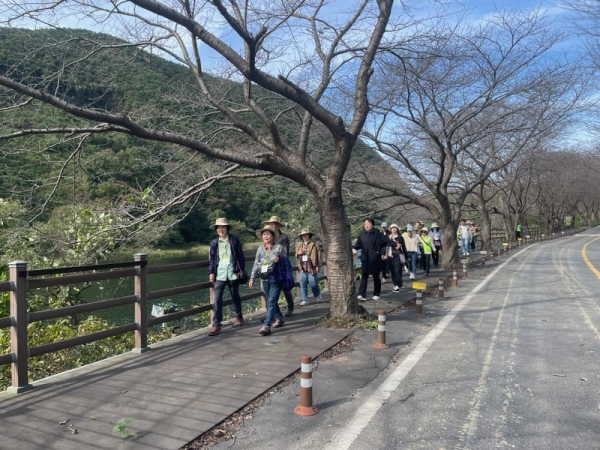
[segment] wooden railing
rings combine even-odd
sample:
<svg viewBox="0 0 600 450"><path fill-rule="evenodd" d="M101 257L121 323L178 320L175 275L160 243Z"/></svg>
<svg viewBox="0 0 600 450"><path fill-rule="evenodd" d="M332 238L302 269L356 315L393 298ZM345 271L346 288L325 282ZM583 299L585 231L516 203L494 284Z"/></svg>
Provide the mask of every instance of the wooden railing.
<svg viewBox="0 0 600 450"><path fill-rule="evenodd" d="M0 356L0 365L11 364L11 386L8 390L15 393L23 392L32 388L28 378L28 358L46 354L134 331L134 353L142 353L148 350L147 341L148 327L204 312L212 310L214 301L213 282L198 283L150 292L147 288L148 275L208 267L208 261L194 262L148 267L146 254L135 254L132 262L35 270L27 270L27 262L17 261L9 263L9 282L0 282L0 292L10 292L10 316L0 318L0 328L10 328L11 341L11 352ZM132 304L134 308L134 322L73 338L29 348L27 344L27 326L34 322L59 318ZM127 277L134 277L134 293L127 296L89 303L29 313L27 311L27 290ZM148 301L178 294L197 291L209 289L210 304L165 314L159 317L148 317ZM261 291L241 296L242 301L261 298L262 308L267 305L261 283ZM223 300L223 305L233 304L232 299ZM62 275L46 278L37 278L49 275ZM318 280L326 280L326 276L320 276ZM77 273L73 275L64 274Z"/></svg>

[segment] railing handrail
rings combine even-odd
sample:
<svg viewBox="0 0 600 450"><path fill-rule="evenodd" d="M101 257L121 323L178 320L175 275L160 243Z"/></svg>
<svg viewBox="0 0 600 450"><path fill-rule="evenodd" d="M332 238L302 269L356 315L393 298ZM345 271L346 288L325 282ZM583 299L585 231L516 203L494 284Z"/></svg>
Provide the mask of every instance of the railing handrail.
<svg viewBox="0 0 600 450"><path fill-rule="evenodd" d="M11 333L11 353L0 356L0 365L11 364L13 385L8 389L14 392L22 392L31 388L28 382L28 358L96 341L102 339L134 331L135 335L135 347L133 351L141 353L147 350L147 327L207 311L212 310L214 301L213 282L205 282L149 292L147 288L147 276L153 274L207 267L208 260L149 267L145 254L136 254L133 262L127 262L60 268L33 270L28 271L26 262L18 261L9 264L10 281L0 283L0 292L10 292L11 308L10 316L0 318L0 328L14 327L16 333ZM60 318L82 313L91 312L134 303L134 321L129 323L100 331L46 344L31 348L27 348L27 326L33 322ZM105 280L126 277L134 277L134 295L65 307L27 313L27 293L30 289ZM209 304L167 314L160 317L150 317L146 314L148 301L172 295L209 289ZM263 308L266 304L265 292L261 290L241 297L242 302L261 297ZM29 279L30 276L41 277L46 275L61 275L52 277ZM226 299L223 303L227 305L232 303L232 299ZM320 276L318 280L327 280L327 276ZM81 274L69 275L77 272L93 272ZM294 271L298 271L298 266L293 266Z"/></svg>

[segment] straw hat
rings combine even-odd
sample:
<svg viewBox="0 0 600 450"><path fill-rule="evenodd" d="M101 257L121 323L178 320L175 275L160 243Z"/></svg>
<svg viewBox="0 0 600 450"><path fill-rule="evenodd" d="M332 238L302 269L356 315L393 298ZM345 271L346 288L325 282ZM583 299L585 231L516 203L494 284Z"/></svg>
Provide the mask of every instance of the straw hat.
<svg viewBox="0 0 600 450"><path fill-rule="evenodd" d="M302 228L298 236L299 237L301 238L303 234L308 234L310 239L314 235L310 232L309 228L305 228L307 227L303 228Z"/></svg>
<svg viewBox="0 0 600 450"><path fill-rule="evenodd" d="M282 223L279 217L277 216L271 216L269 220L264 222L266 224L273 223L277 223L280 225L282 225Z"/></svg>
<svg viewBox="0 0 600 450"><path fill-rule="evenodd" d="M227 219L225 218L217 218L215 222L212 226L215 230L217 226L225 226L229 229L231 226L227 221Z"/></svg>
<svg viewBox="0 0 600 450"><path fill-rule="evenodd" d="M278 241L279 237L279 232L269 225L265 225L264 227L258 230L256 230L256 235L259 240L262 240L262 234L264 231L268 231L272 233L274 237L274 241L275 243Z"/></svg>

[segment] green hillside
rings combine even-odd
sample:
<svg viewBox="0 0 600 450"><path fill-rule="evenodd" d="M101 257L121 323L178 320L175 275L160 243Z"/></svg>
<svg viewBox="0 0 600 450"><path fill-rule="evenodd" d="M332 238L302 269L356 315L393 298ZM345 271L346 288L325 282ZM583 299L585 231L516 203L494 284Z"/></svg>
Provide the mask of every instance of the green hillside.
<svg viewBox="0 0 600 450"><path fill-rule="evenodd" d="M159 207L166 199L227 167L226 163L205 157L178 146L148 141L118 133L91 134L85 137L63 133L25 136L0 142L2 161L0 168L0 197L23 206L21 224L29 222L58 224L65 221L65 211L76 206L135 218ZM110 36L83 30L29 30L0 28L0 73L33 87L43 85L76 105L130 115L140 122L196 136L210 135L215 117L207 115L206 105L195 103L193 92L197 89L189 69L155 55L140 50ZM253 232L269 214L277 214L290 221L292 228L304 225L317 226L317 214L305 189L286 179L273 176L266 178L231 179L218 182L208 190L175 206L168 212L159 214L156 225L141 233L119 233L115 244L135 246L143 242L165 247L182 247L197 243L206 243L211 237L208 227L216 217L225 216L235 221L238 232L250 240ZM0 93L0 134L5 135L21 130L92 125L39 102L32 102L23 108L12 108L21 99ZM214 94L235 102L242 97L241 87L231 82L212 78ZM327 137L312 142L310 160L317 166L328 163L331 147ZM292 111L279 122L283 137L292 145L297 139L297 111ZM379 155L359 142L354 155L365 167L382 163ZM265 101L276 110L288 108L287 101L265 92ZM349 214L357 217L369 207L361 201L353 200L349 205ZM226 137L217 136L213 139L223 146L245 145L243 140L232 142ZM162 226L177 223L172 229L160 237ZM250 173L243 168L238 174Z"/></svg>

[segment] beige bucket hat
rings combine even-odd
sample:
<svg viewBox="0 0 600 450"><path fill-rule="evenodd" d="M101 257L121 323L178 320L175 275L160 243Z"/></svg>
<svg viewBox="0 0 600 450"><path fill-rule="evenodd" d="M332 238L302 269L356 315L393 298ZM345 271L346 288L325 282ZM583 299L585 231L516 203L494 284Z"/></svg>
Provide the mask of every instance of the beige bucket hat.
<svg viewBox="0 0 600 450"><path fill-rule="evenodd" d="M217 218L212 226L212 228L216 229L217 226L225 226L229 229L231 226L227 221L227 219L225 218Z"/></svg>
<svg viewBox="0 0 600 450"><path fill-rule="evenodd" d="M282 223L279 217L274 215L275 216L271 216L270 219L264 222L266 224L273 223L277 223L280 225L282 225Z"/></svg>
<svg viewBox="0 0 600 450"><path fill-rule="evenodd" d="M312 238L314 233L310 232L309 228L304 227L306 228L302 228L298 236L300 239L303 234L308 234L310 239L311 238Z"/></svg>
<svg viewBox="0 0 600 450"><path fill-rule="evenodd" d="M258 230L256 230L256 235L259 240L262 240L262 234L264 231L268 231L272 233L274 237L274 241L276 244L279 238L279 232L269 225L265 225L264 227Z"/></svg>

